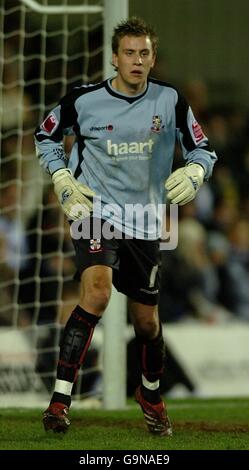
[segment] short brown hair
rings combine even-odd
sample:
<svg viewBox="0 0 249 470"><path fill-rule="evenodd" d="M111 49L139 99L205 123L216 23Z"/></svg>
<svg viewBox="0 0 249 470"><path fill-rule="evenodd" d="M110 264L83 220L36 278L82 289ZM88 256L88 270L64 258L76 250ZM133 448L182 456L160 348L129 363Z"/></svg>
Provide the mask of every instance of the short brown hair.
<svg viewBox="0 0 249 470"><path fill-rule="evenodd" d="M112 38L112 49L113 53L117 54L120 40L125 36L147 36L150 38L152 45L153 52L156 56L158 44L158 38L153 28L149 25L142 19L134 16L127 20L121 22L114 28L114 32Z"/></svg>

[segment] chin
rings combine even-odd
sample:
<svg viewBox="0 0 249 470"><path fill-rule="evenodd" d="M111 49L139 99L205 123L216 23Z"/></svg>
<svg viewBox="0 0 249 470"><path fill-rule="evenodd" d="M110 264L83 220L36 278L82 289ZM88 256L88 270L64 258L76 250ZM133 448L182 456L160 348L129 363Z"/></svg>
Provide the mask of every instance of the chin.
<svg viewBox="0 0 249 470"><path fill-rule="evenodd" d="M145 82L145 81L144 77L132 77L131 81L130 79L130 84L135 85L139 85Z"/></svg>

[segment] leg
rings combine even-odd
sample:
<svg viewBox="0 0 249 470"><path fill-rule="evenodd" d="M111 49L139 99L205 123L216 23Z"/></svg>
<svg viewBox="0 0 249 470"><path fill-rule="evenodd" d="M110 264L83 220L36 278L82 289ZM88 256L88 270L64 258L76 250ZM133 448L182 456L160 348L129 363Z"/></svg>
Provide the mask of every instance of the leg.
<svg viewBox="0 0 249 470"><path fill-rule="evenodd" d="M158 315L157 306L143 304L129 300L131 319L135 330L136 336L137 350L142 372L142 382L147 384L147 389L158 393L150 393L151 397L145 389L147 396L151 401L158 402L160 401L159 388L159 382L162 376L164 368L165 352L164 341L162 335L162 330Z"/></svg>
<svg viewBox="0 0 249 470"><path fill-rule="evenodd" d="M81 308L94 315L101 317L103 313L106 308L110 298L112 285L112 268L108 266L100 265L95 265L97 266L92 266L84 270L81 276L80 297L79 304Z"/></svg>
<svg viewBox="0 0 249 470"><path fill-rule="evenodd" d="M45 429L52 429L56 432L65 432L70 423L67 417L68 409L71 403L71 394L73 386L77 378L78 373L90 344L95 326L102 315L108 303L111 294L112 278L112 267L97 265L88 268L84 270L81 276L81 283L79 303L72 313L65 327L61 343L59 360L57 370L57 378L53 395L48 410L45 411L43 420Z"/></svg>
<svg viewBox="0 0 249 470"><path fill-rule="evenodd" d="M159 384L164 370L165 350L161 327L156 306L150 305L146 305L130 300L130 313L136 335L137 349L142 371L142 385L136 389L135 396L142 409L149 431L155 434L163 436L168 436L172 435L172 430L170 421L167 415L166 407L160 396Z"/></svg>
<svg viewBox="0 0 249 470"><path fill-rule="evenodd" d="M65 327L62 339L57 374L58 380L54 390L62 393L69 390L71 395L72 387L77 378L78 372L90 344L94 329L96 325L103 313L108 303L111 294L112 278L112 268L98 265L90 267L83 271L81 278L80 296L79 303L72 313ZM70 396L67 392L64 397L53 396L52 402L56 401L60 398L68 407L71 402ZM58 382L63 381L69 382L69 384L60 383Z"/></svg>

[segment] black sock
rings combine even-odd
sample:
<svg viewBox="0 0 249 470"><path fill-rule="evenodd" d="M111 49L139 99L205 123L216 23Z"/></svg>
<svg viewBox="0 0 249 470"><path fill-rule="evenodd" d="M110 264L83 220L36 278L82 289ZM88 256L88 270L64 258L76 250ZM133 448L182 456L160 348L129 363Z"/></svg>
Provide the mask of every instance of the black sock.
<svg viewBox="0 0 249 470"><path fill-rule="evenodd" d="M165 351L164 340L162 334L162 327L160 323L159 333L156 338L150 339L142 336L136 332L136 342L137 352L141 367L142 372L146 378L150 382L154 382L161 379L163 374L164 369L165 357Z"/></svg>
<svg viewBox="0 0 249 470"><path fill-rule="evenodd" d="M62 403L69 407L70 407L71 403L71 396L69 395L65 395L61 393L57 392L54 392L51 399L50 404L57 402Z"/></svg>
<svg viewBox="0 0 249 470"><path fill-rule="evenodd" d="M155 390L151 390L142 385L141 387L141 391L143 398L147 401L152 404L157 404L161 401L160 390L159 388Z"/></svg>
<svg viewBox="0 0 249 470"><path fill-rule="evenodd" d="M57 379L66 381L72 383L74 383L77 379L79 369L82 364L87 351L89 347L94 329L100 318L93 314L87 312L79 306L76 306L69 319L65 327L62 338L60 348L60 354L57 369ZM64 403L69 407L71 403L71 396L60 393L55 391L52 396L51 403L58 402Z"/></svg>

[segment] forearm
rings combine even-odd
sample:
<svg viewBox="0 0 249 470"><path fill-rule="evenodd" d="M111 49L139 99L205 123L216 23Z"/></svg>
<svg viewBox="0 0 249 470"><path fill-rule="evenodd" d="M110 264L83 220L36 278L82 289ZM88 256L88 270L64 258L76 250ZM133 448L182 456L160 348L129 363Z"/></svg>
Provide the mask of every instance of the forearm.
<svg viewBox="0 0 249 470"><path fill-rule="evenodd" d="M216 153L211 147L208 138L204 133L200 125L196 120L191 109L183 96L178 95L178 101L176 107L176 137L181 147L183 157L187 165L193 163L200 164L203 168L205 172L205 180L209 179L212 173L213 167L217 159Z"/></svg>
<svg viewBox="0 0 249 470"><path fill-rule="evenodd" d="M186 164L195 163L200 164L203 168L205 172L205 177L203 179L208 180L212 174L213 169L214 165L217 160L217 156L215 152L208 149L203 149L199 147L190 152L185 153L184 158L186 160Z"/></svg>
<svg viewBox="0 0 249 470"><path fill-rule="evenodd" d="M43 169L47 172L52 175L56 171L60 169L66 168L68 160L66 156L62 142L57 143L49 139L47 139L40 141L36 138L35 139L36 154L38 158L39 163Z"/></svg>
<svg viewBox="0 0 249 470"><path fill-rule="evenodd" d="M56 171L67 167L67 159L64 148L64 135L74 135L73 129L73 125L75 121L75 113L72 100L71 102L67 97L61 100L60 104L54 108L40 125L36 128L34 136L35 138L36 153L40 164L48 173L52 174Z"/></svg>

